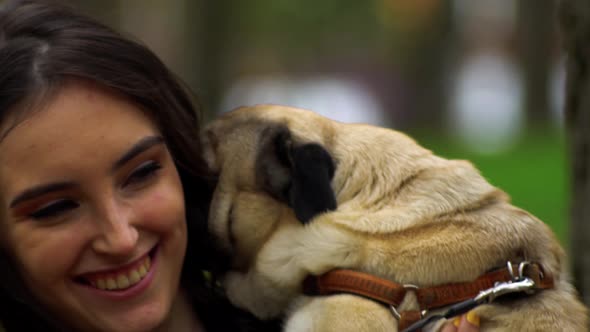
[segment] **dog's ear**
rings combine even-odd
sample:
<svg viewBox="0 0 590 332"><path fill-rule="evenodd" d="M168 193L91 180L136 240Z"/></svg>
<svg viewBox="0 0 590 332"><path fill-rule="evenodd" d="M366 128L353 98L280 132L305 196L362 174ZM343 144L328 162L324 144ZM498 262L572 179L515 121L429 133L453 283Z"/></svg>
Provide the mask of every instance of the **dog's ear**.
<svg viewBox="0 0 590 332"><path fill-rule="evenodd" d="M298 145L293 141L292 136L287 127L281 126L274 128L269 128L262 135L262 147L257 162L257 180L267 192L274 197L287 203L294 211L298 219L303 223L307 223L317 214L337 209L336 199L330 183L335 173L335 164L330 154L319 144L311 143Z"/></svg>
<svg viewBox="0 0 590 332"><path fill-rule="evenodd" d="M296 146L292 148L292 184L290 190L290 203L298 219L304 223L308 222L317 214L328 211L335 210L337 206L335 196L331 186L331 181L334 175L335 170L335 166L331 156L323 147L317 144L307 144L300 146Z"/></svg>

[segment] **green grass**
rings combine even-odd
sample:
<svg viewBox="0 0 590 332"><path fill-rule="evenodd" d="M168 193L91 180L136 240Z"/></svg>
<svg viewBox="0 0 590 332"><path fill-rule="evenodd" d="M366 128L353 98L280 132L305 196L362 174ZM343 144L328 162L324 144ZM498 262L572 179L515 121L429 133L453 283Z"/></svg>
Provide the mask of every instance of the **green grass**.
<svg viewBox="0 0 590 332"><path fill-rule="evenodd" d="M529 211L550 226L562 244L566 245L568 241L569 176L564 135L559 130L537 128L522 136L518 143L509 150L504 152L492 155L484 155L471 151L459 141L450 137L435 136L424 132L419 132L412 134L421 144L441 156L453 159L467 159L474 163L486 179L509 194L514 204Z"/></svg>

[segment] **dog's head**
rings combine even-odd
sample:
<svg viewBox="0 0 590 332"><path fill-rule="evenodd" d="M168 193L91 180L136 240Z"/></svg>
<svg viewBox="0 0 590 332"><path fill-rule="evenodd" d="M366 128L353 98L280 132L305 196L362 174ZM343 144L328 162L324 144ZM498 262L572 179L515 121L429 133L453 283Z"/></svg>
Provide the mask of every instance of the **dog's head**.
<svg viewBox="0 0 590 332"><path fill-rule="evenodd" d="M265 241L280 224L303 224L308 222L316 215L336 208L336 200L331 184L338 161L328 152L333 133L332 122L311 112L282 106L261 105L253 107L237 109L222 116L204 129L203 136L205 158L212 170L219 175L219 181L214 194L210 211L209 228L225 249L230 250L234 259L233 268L246 267Z"/></svg>

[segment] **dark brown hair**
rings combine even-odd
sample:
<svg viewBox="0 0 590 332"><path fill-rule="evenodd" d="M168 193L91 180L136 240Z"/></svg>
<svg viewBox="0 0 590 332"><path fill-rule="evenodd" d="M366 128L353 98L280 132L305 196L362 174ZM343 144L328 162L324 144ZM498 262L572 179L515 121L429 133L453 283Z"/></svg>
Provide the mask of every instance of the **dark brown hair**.
<svg viewBox="0 0 590 332"><path fill-rule="evenodd" d="M183 272L183 287L187 289L201 318L210 330L234 330L240 325L240 330L260 330L249 315L230 307L222 296L215 292L202 275L201 270L219 268L223 261L207 235L206 216L214 179L209 176L204 162L201 157L201 143L199 139L199 114L189 94L179 81L149 49L101 24L66 7L44 1L12 1L0 9L0 127L4 128L2 135L15 124L6 119L21 121L68 82L74 79L89 80L124 96L140 107L159 128L173 157L182 181L185 194L189 240ZM54 322L35 302L23 286L6 251L0 252L0 320L9 331L59 330L59 322Z"/></svg>

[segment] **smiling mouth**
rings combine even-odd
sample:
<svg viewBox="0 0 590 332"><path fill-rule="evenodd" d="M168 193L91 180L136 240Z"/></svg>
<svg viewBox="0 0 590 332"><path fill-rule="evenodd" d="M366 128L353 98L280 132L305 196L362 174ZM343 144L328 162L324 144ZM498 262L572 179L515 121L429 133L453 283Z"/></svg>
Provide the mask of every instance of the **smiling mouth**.
<svg viewBox="0 0 590 332"><path fill-rule="evenodd" d="M148 273L152 265L152 260L157 248L155 246L147 255L130 265L112 272L107 272L91 273L76 277L74 281L88 286L102 290L113 291L121 291L132 287L140 282Z"/></svg>

